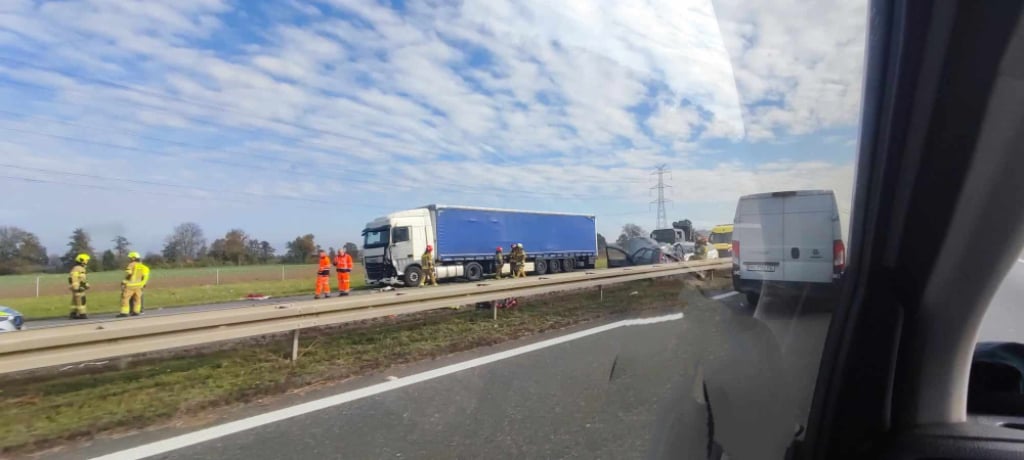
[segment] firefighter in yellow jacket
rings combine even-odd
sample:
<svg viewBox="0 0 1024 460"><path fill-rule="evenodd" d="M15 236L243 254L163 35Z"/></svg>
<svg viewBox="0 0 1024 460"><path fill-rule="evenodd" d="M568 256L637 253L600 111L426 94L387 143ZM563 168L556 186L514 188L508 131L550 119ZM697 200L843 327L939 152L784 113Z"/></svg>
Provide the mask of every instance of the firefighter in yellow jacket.
<svg viewBox="0 0 1024 460"><path fill-rule="evenodd" d="M140 314L144 312L144 291L149 279L150 273L150 268L144 264L140 261L135 261L138 265L138 270L141 270L142 275L139 299L138 304L139 302L140 306L137 310ZM136 310L133 303L130 303L130 308L134 311Z"/></svg>
<svg viewBox="0 0 1024 460"><path fill-rule="evenodd" d="M148 275L148 268L140 262L140 257L138 252L133 251L128 254L129 263L125 271L125 277L122 281L122 294L121 309L117 317L138 316L141 312L141 302L142 288L146 283Z"/></svg>
<svg viewBox="0 0 1024 460"><path fill-rule="evenodd" d="M89 286L87 279L87 272L86 267L90 259L89 254L81 253L76 256L75 260L75 264L70 271L68 280L69 284L69 288L72 294L71 303L70 319L87 319L86 297L85 293Z"/></svg>
<svg viewBox="0 0 1024 460"><path fill-rule="evenodd" d="M421 257L421 266L424 276L423 285L430 284L435 286L437 285L436 276L436 268L432 245L427 245L425 251Z"/></svg>
<svg viewBox="0 0 1024 460"><path fill-rule="evenodd" d="M516 261L516 271L513 278L526 278L525 270L525 266L527 259L527 255L523 247L522 243L517 243L515 248L512 254L512 258Z"/></svg>

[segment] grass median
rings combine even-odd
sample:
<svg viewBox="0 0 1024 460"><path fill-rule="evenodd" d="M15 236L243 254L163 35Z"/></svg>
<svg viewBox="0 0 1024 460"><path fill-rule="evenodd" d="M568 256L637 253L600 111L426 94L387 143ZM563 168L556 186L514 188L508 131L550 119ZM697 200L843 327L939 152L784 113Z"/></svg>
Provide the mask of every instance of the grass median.
<svg viewBox="0 0 1024 460"><path fill-rule="evenodd" d="M214 285L202 285L162 288L157 285L147 289L145 305L147 309L167 308L235 301L251 293L257 293L276 297L306 294L312 294L315 280L311 277L307 279L290 279L275 281L260 281ZM64 317L69 314L70 294L0 299L0 304L14 308L23 314L29 320ZM88 309L89 313L97 314L118 312L120 308L120 291L105 290L87 293ZM365 286L364 270L359 266L352 273L350 282L352 289L359 289ZM607 264L605 258L599 258L596 262L596 267L600 269L606 268ZM332 288L336 287L335 278L332 273Z"/></svg>
<svg viewBox="0 0 1024 460"><path fill-rule="evenodd" d="M205 412L320 383L334 382L401 364L433 358L506 341L612 315L682 307L678 297L683 284L679 276L605 286L602 300L596 289L521 298L517 309L500 311L498 321L492 321L490 310L463 309L458 311L446 310L369 321L328 329L303 331L299 361L290 363L290 339L284 337L240 343L228 349L186 356L121 363L120 368L68 376L41 376L0 381L0 453L24 452L44 448L68 439L92 437L101 433L152 426L179 418L203 417ZM729 279L718 279L708 288L725 288Z"/></svg>
<svg viewBox="0 0 1024 460"><path fill-rule="evenodd" d="M217 285L206 285L175 288L148 288L145 294L145 305L147 309L167 308L223 302L236 301L249 294L256 293L277 297L282 296L305 294L312 295L314 287L314 278L308 280L298 279L279 281L252 282ZM66 316L69 311L70 295L62 295L0 300L2 304L14 308L31 320ZM112 291L87 293L88 313L93 314L118 312L120 308L120 292ZM352 276L351 285L354 290L364 286L363 275ZM332 289L335 281L332 277Z"/></svg>

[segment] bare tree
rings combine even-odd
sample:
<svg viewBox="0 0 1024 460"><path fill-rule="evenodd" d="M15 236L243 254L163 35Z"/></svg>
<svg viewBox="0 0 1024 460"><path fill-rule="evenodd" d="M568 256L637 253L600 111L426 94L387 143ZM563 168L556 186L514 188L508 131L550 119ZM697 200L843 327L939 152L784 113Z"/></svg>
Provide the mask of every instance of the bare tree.
<svg viewBox="0 0 1024 460"><path fill-rule="evenodd" d="M114 247L112 251L116 257L116 261L120 262L126 259L129 251L130 253L130 248L131 244L124 235L118 235L111 241L114 243Z"/></svg>
<svg viewBox="0 0 1024 460"><path fill-rule="evenodd" d="M647 232L643 228L638 225L630 223L624 225L620 234L616 241L620 245L624 245L626 241L632 238L644 236L647 236Z"/></svg>
<svg viewBox="0 0 1024 460"><path fill-rule="evenodd" d="M198 224L191 222L186 222L175 227L171 235L166 238L162 256L169 261L178 262L190 262L199 258L201 250L207 245L201 228Z"/></svg>

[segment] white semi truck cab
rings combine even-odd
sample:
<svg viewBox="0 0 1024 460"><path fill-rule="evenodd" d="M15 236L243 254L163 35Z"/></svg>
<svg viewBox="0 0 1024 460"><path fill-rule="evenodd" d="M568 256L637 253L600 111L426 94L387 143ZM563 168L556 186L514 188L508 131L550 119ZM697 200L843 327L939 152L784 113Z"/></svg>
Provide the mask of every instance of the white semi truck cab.
<svg viewBox="0 0 1024 460"><path fill-rule="evenodd" d="M508 274L511 268L507 262L498 267L494 260L495 249L500 246L507 258L513 243L523 243L529 257L525 267L526 271L541 274L573 270L577 268L593 268L596 258L596 226L593 216L587 215L434 205L392 213L368 222L363 231L362 255L368 285L395 285L418 286L423 280L421 258L428 244L434 248L435 265L438 279L463 277L474 281L499 270Z"/></svg>

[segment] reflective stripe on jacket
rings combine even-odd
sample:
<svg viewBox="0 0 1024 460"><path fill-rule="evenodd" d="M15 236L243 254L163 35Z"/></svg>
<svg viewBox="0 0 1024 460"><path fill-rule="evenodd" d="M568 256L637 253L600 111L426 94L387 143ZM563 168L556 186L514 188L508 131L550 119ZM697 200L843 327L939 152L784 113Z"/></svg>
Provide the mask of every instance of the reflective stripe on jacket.
<svg viewBox="0 0 1024 460"><path fill-rule="evenodd" d="M129 263L125 271L125 281L124 285L128 287L141 287L145 285L145 276L147 272L143 267L145 266L142 263L133 261Z"/></svg>

